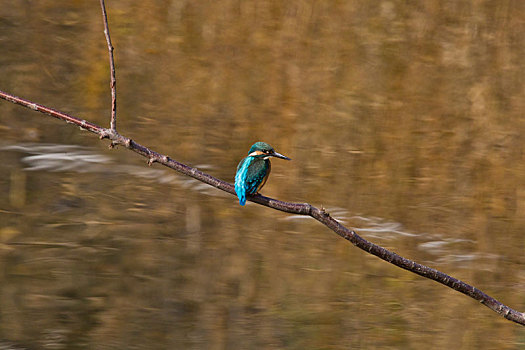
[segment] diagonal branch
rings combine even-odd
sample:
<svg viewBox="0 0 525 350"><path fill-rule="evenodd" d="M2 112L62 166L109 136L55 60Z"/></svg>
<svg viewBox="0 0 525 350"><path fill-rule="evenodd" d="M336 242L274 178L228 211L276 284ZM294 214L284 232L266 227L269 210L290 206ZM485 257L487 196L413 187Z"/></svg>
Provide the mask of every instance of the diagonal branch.
<svg viewBox="0 0 525 350"><path fill-rule="evenodd" d="M246 198L251 201L278 210L290 213L310 216L359 248L389 263L447 286L476 300L507 319L525 326L525 314L508 307L475 287L437 270L403 257L361 237L353 230L347 228L333 218L323 208L319 209L307 203L288 203L260 195L256 195ZM147 158L149 166L155 161L179 172L234 195L235 191L233 185L156 152L116 132L116 83L113 53L114 48L111 43L104 0L100 0L104 24L104 32L108 46L111 75L111 83L112 105L110 130L97 125L36 103L0 91L0 98L79 126L83 129L99 135L100 139L109 138L112 146L121 145Z"/></svg>
<svg viewBox="0 0 525 350"><path fill-rule="evenodd" d="M344 226L331 216L323 208L319 209L307 203L290 203L259 195L246 198L251 201L284 212L310 216L324 225L340 236L366 252L370 253L391 264L442 284L468 296L480 302L505 318L518 324L525 325L525 314L515 310L509 307L475 287L442 272L401 256L369 241L358 235L355 231ZM0 91L0 98L51 116L79 126L104 138L109 138L113 145L121 145L147 158L150 165L155 162L159 163L202 182L234 195L235 191L233 185L156 152L117 133L86 121L61 112Z"/></svg>
<svg viewBox="0 0 525 350"><path fill-rule="evenodd" d="M110 81L111 95L112 99L111 112L110 128L112 132L116 132L116 110L117 106L116 93L116 79L113 50L114 52L114 48L112 45L110 36L109 31L108 23L104 0L100 0L101 7L103 20L104 24L104 32L108 48L110 69L110 74L111 76Z"/></svg>

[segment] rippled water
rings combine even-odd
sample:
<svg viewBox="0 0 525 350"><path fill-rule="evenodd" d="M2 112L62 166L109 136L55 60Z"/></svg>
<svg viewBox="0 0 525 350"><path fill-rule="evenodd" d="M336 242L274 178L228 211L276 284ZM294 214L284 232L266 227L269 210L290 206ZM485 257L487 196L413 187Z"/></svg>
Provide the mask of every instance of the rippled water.
<svg viewBox="0 0 525 350"><path fill-rule="evenodd" d="M272 174L262 193L285 201L306 202L326 208L332 215L370 240L404 256L439 269L472 284L517 310L524 311L525 180L523 128L524 65L523 6L520 2L473 1L428 3L376 2L242 2L120 1L107 2L117 67L119 132L173 158L232 183L237 163L255 141L264 140L294 160L272 162ZM142 349L285 349L408 348L524 348L525 332L471 299L367 255L309 218L281 213L250 203L241 208L235 197L146 161L123 149L109 150L106 143L79 129L0 100L0 348L61 349L93 348ZM0 89L103 125L108 125L110 100L107 55L98 3L68 1L4 3L0 8Z"/></svg>

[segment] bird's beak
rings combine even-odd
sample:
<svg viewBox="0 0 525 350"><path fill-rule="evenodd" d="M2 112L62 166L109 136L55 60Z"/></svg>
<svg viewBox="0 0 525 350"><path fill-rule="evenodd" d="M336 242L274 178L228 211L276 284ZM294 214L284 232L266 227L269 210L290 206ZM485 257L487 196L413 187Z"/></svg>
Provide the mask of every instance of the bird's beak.
<svg viewBox="0 0 525 350"><path fill-rule="evenodd" d="M275 152L274 151L271 155L271 156L287 160L291 160L291 159L279 153Z"/></svg>

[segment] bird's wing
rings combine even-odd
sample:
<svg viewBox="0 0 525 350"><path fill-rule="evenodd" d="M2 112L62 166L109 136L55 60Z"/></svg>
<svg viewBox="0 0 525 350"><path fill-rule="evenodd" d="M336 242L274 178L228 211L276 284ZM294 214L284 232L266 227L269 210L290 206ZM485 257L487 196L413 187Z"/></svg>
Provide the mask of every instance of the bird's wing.
<svg viewBox="0 0 525 350"><path fill-rule="evenodd" d="M266 160L258 159L251 163L247 170L246 183L246 189L247 193L252 194L257 193L264 185L270 173L271 169L270 162Z"/></svg>

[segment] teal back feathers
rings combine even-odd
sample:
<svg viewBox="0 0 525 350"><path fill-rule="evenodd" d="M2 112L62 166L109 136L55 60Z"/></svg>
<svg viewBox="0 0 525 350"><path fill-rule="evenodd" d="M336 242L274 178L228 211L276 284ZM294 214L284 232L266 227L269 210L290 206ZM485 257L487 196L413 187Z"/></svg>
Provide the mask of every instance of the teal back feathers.
<svg viewBox="0 0 525 350"><path fill-rule="evenodd" d="M246 157L238 164L237 171L235 178L235 190L238 197L240 205L245 205L247 194L252 195L258 192L264 185L271 171L271 164L269 158L274 157L290 160L290 159L274 151L272 147L266 143L262 142L256 142L250 149L247 157Z"/></svg>

